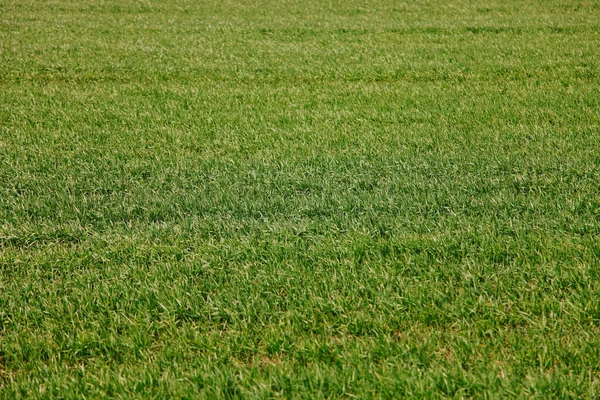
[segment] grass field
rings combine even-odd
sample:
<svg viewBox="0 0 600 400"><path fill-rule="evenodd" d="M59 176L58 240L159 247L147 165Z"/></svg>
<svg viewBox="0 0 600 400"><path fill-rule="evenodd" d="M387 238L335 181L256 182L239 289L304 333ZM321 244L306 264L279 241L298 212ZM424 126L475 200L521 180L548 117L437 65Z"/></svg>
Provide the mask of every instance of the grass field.
<svg viewBox="0 0 600 400"><path fill-rule="evenodd" d="M593 1L434 0L264 1L50 1L0 0L0 398L293 398L494 397L598 398L600 394L600 3Z"/></svg>

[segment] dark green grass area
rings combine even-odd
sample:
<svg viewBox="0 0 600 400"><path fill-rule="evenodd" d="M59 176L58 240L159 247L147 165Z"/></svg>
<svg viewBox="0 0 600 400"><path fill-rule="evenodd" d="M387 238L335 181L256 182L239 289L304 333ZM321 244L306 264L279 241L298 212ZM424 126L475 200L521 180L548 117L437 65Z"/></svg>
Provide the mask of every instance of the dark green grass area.
<svg viewBox="0 0 600 400"><path fill-rule="evenodd" d="M600 394L600 3L593 1L135 1L17 1L0 1L0 398L305 398L494 397L598 398Z"/></svg>

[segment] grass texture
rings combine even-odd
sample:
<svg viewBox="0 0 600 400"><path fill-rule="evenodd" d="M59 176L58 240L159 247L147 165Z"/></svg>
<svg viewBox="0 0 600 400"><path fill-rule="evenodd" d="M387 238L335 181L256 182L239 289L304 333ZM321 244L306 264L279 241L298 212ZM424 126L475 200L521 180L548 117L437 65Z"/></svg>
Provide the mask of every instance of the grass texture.
<svg viewBox="0 0 600 400"><path fill-rule="evenodd" d="M318 398L481 397L599 398L600 389L600 5L597 1L435 0L260 1L0 0L0 398Z"/></svg>

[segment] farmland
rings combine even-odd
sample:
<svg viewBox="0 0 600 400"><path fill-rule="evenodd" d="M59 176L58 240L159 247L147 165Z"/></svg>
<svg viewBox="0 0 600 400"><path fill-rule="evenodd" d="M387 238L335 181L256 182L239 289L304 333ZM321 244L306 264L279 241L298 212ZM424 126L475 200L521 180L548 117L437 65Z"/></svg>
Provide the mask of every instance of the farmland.
<svg viewBox="0 0 600 400"><path fill-rule="evenodd" d="M224 1L0 0L0 398L304 398L493 397L596 398L600 397L600 4L594 1L438 0L408 1Z"/></svg>

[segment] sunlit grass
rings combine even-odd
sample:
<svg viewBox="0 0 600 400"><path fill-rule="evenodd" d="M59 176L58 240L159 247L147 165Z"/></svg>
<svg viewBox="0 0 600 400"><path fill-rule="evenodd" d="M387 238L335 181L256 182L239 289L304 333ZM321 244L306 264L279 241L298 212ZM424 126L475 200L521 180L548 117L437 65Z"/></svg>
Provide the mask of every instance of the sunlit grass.
<svg viewBox="0 0 600 400"><path fill-rule="evenodd" d="M597 398L600 394L600 7L593 1L440 1L248 2L0 1L0 397L7 398L157 397L362 398L523 396Z"/></svg>

